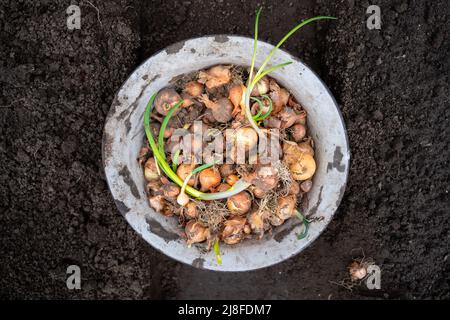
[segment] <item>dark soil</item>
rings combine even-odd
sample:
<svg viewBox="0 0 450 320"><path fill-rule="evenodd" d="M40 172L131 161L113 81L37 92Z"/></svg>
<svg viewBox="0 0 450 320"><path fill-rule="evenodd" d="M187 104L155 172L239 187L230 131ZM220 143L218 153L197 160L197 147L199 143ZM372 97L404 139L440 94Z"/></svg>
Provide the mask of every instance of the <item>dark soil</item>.
<svg viewBox="0 0 450 320"><path fill-rule="evenodd" d="M381 0L382 30L367 30L365 20L369 1L287 1L130 1L93 1L100 13L86 1L72 2L81 5L82 21L81 30L67 30L66 9L71 1L11 1L0 3L0 236L0 299L27 298L228 298L334 299L343 298L450 298L449 151L449 54L450 14L447 1ZM303 253L274 267L247 273L214 273L179 264L158 253L136 234L118 212L108 191L101 163L101 143L104 120L117 90L131 72L150 55L179 40L209 34L235 34L252 35L254 12L259 3L264 7L261 23L261 39L274 43L301 18L322 14L336 15L340 20L308 26L288 41L285 48L308 63L328 84L340 105L347 125L352 155L352 162L347 190L337 215L323 235ZM361 256L363 252L381 267L382 291L366 290L362 285L351 292L333 283L343 279L353 256ZM74 292L66 288L66 267L72 264L80 265L82 272L82 289Z"/></svg>

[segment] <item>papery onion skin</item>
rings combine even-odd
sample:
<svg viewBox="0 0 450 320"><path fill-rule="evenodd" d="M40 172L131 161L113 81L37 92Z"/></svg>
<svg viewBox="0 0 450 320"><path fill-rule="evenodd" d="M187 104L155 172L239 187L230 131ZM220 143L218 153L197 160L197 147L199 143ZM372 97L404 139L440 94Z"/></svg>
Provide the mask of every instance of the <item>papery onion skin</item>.
<svg viewBox="0 0 450 320"><path fill-rule="evenodd" d="M171 109L175 106L176 102L177 104L181 99L180 95L173 89L169 88L165 88L158 92L157 96L156 96L154 104L156 111L160 114L166 116L170 109ZM177 109L174 113L175 115L181 109Z"/></svg>
<svg viewBox="0 0 450 320"><path fill-rule="evenodd" d="M187 94L193 97L197 97L201 95L203 93L204 85L196 81L191 81L187 83L186 84L184 90Z"/></svg>
<svg viewBox="0 0 450 320"><path fill-rule="evenodd" d="M202 170L199 174L199 179L201 187L201 191L206 191L211 190L220 184L221 180L221 178L220 173L216 167L211 167L213 168L209 168Z"/></svg>
<svg viewBox="0 0 450 320"><path fill-rule="evenodd" d="M144 175L146 180L150 182L151 181L159 180L159 176L155 160L154 158L149 158L146 162L144 168Z"/></svg>
<svg viewBox="0 0 450 320"><path fill-rule="evenodd" d="M246 213L250 210L252 201L251 196L245 191L243 191L227 199L227 207L233 216L234 215L242 215Z"/></svg>

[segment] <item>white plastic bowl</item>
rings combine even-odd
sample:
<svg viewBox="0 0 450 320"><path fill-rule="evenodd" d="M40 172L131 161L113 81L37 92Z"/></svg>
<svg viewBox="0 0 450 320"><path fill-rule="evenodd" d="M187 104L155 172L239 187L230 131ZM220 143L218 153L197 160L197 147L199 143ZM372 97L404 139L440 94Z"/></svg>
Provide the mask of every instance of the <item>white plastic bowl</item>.
<svg viewBox="0 0 450 320"><path fill-rule="evenodd" d="M145 184L142 170L136 160L144 138L143 115L146 105L152 94L167 86L174 77L218 64L230 64L250 66L253 49L253 39L237 36L218 35L192 39L172 45L149 58L130 75L117 94L106 120L103 139L103 160L105 172L111 193L119 210L131 226L151 245L165 254L179 261L201 268L220 271L245 271L269 266L285 260L301 252L321 234L332 218L344 193L348 174L350 154L345 127L338 105L330 92L318 76L299 60L283 50L279 50L272 58L271 65L287 61L294 61L291 65L273 72L271 76L290 91L306 110L308 115L308 129L315 142L315 156L317 168L313 181L313 187L302 205L301 212L311 217L321 217L319 221L312 223L306 238L298 240L296 236L300 228L298 219L292 219L274 230L272 236L267 235L261 240L247 240L235 246L221 245L223 265L218 265L213 252L206 253L195 246L187 249L186 242L180 236L181 230L175 218L168 218L152 210L149 206L144 188ZM256 66L260 65L273 46L259 40Z"/></svg>

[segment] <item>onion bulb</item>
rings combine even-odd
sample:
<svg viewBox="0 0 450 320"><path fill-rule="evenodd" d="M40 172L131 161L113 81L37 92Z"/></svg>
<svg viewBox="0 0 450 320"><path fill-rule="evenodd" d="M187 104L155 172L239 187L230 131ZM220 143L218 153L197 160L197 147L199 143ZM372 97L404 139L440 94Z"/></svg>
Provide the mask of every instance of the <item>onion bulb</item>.
<svg viewBox="0 0 450 320"><path fill-rule="evenodd" d="M160 114L166 116L169 111L169 110L173 108L173 106L181 100L181 99L180 95L173 89L167 88L160 91L159 91L155 99L154 105L157 112ZM177 109L174 113L175 114L181 109Z"/></svg>
<svg viewBox="0 0 450 320"><path fill-rule="evenodd" d="M305 137L306 133L306 129L304 125L300 124L295 124L292 128L292 136L294 140L294 141L299 142Z"/></svg>
<svg viewBox="0 0 450 320"><path fill-rule="evenodd" d="M204 241L209 237L210 233L209 234L209 229L205 227L202 223L199 222L194 220L189 220L191 221L188 221L185 227L185 231L187 238L187 242L189 246L194 243L199 243Z"/></svg>
<svg viewBox="0 0 450 320"><path fill-rule="evenodd" d="M251 196L250 196L248 192L244 191L241 192L227 199L227 207L233 216L234 215L242 215L246 213L250 210L252 202Z"/></svg>
<svg viewBox="0 0 450 320"><path fill-rule="evenodd" d="M231 78L231 72L230 70L231 66L217 65L205 71L199 71L198 82L205 84L208 89L212 89L221 86L230 82Z"/></svg>
<svg viewBox="0 0 450 320"><path fill-rule="evenodd" d="M292 184L291 182L289 193L295 195L299 194L300 192L300 187L298 182L296 181L292 181Z"/></svg>
<svg viewBox="0 0 450 320"><path fill-rule="evenodd" d="M299 159L295 162L292 163L289 167L290 170L294 179L297 180L303 181L304 180L310 179L314 174L316 170L316 164L314 158L309 154L307 154L303 153Z"/></svg>
<svg viewBox="0 0 450 320"><path fill-rule="evenodd" d="M233 164L224 164L218 168L220 172L222 177L225 178L230 175L231 175L235 173L235 169Z"/></svg>
<svg viewBox="0 0 450 320"><path fill-rule="evenodd" d="M301 191L306 193L310 191L312 187L312 181L310 180L307 180L303 181L300 185L300 187Z"/></svg>
<svg viewBox="0 0 450 320"><path fill-rule="evenodd" d="M185 216L186 216L190 219L195 219L197 218L199 213L198 212L197 204L195 202L191 201L186 205Z"/></svg>
<svg viewBox="0 0 450 320"><path fill-rule="evenodd" d="M248 221L251 229L253 233L257 234L259 237L260 238L263 236L264 232L264 222L260 212L254 211L256 212L252 212L248 217Z"/></svg>
<svg viewBox="0 0 450 320"><path fill-rule="evenodd" d="M309 140L298 144L299 150L299 151L303 153L310 154L312 156L314 156L314 150L312 146L311 145L311 141Z"/></svg>
<svg viewBox="0 0 450 320"><path fill-rule="evenodd" d="M270 96L271 100L272 98L273 105L273 109L272 114L276 114L282 110L284 106L288 103L290 94L289 93L286 89L282 88L280 88L278 84L272 79L271 79L269 83L270 91L271 89Z"/></svg>
<svg viewBox="0 0 450 320"><path fill-rule="evenodd" d="M291 194L291 195L286 196L278 198L277 202L278 206L277 207L276 214L279 218L284 220L288 219L294 215L295 214L296 202L296 196Z"/></svg>
<svg viewBox="0 0 450 320"><path fill-rule="evenodd" d="M149 197L149 203L152 208L156 211L159 212L163 212L163 211L166 206L166 202L163 196L161 195L155 195L157 196Z"/></svg>
<svg viewBox="0 0 450 320"><path fill-rule="evenodd" d="M216 187L215 192L222 192L226 191L232 187L229 184L225 183L221 183L220 185Z"/></svg>
<svg viewBox="0 0 450 320"><path fill-rule="evenodd" d="M256 187L260 189L264 192L274 189L278 185L279 179L278 169L269 164L267 165L258 165L254 172L245 177L245 179Z"/></svg>
<svg viewBox="0 0 450 320"><path fill-rule="evenodd" d="M260 199L264 198L267 194L267 191L264 191L264 190L253 185L252 184L249 188L249 190L254 196L255 197Z"/></svg>
<svg viewBox="0 0 450 320"><path fill-rule="evenodd" d="M199 179L201 186L201 191L210 191L221 183L221 176L217 168L216 167L212 167L202 170L199 174Z"/></svg>
<svg viewBox="0 0 450 320"><path fill-rule="evenodd" d="M181 97L183 100L183 102L181 106L184 108L186 108L194 104L195 102L192 96L189 95L185 93L183 93L182 92Z"/></svg>
<svg viewBox="0 0 450 320"><path fill-rule="evenodd" d="M236 175L232 174L233 175L229 175L226 179L227 180L225 180L228 185L232 186L237 182L238 182L240 178Z"/></svg>
<svg viewBox="0 0 450 320"><path fill-rule="evenodd" d="M184 181L191 172L195 169L196 165L194 164L180 164L178 167L176 172L179 178ZM195 182L195 177L193 176L189 179L188 184L190 186L194 186Z"/></svg>
<svg viewBox="0 0 450 320"><path fill-rule="evenodd" d="M158 180L153 180L149 182L148 183L146 186L147 192L148 192L152 191L155 192L159 191L161 188L161 182Z"/></svg>
<svg viewBox="0 0 450 320"><path fill-rule="evenodd" d="M242 217L232 217L224 222L224 227L221 233L221 238L226 244L231 245L236 244L242 240L244 236L244 230L247 222L246 218Z"/></svg>
<svg viewBox="0 0 450 320"><path fill-rule="evenodd" d="M252 96L260 96L266 94L269 90L269 78L266 76L263 77L263 78L259 80L253 88L252 92L251 93Z"/></svg>
<svg viewBox="0 0 450 320"><path fill-rule="evenodd" d="M205 94L198 99L203 103L204 103L207 108L211 110L213 116L216 121L221 123L225 123L231 120L232 118L233 106L231 102L228 98L221 98L214 102L214 101L210 100L208 96Z"/></svg>
<svg viewBox="0 0 450 320"><path fill-rule="evenodd" d="M137 159L140 166L145 162L148 155L150 151L150 148L146 147L142 147L139 152L138 158Z"/></svg>
<svg viewBox="0 0 450 320"><path fill-rule="evenodd" d="M187 83L186 84L184 90L187 94L193 97L197 97L200 96L203 92L203 84L200 83L196 81L191 81Z"/></svg>
<svg viewBox="0 0 450 320"><path fill-rule="evenodd" d="M185 206L189 203L190 199L188 195L184 192L180 192L177 198L177 202L180 206L184 207Z"/></svg>
<svg viewBox="0 0 450 320"><path fill-rule="evenodd" d="M241 108L245 108L245 97L246 87L242 84L239 84L232 86L229 91L229 99L232 103L235 108L234 110L236 110L240 107Z"/></svg>
<svg viewBox="0 0 450 320"><path fill-rule="evenodd" d="M174 183L169 183L164 185L163 184L162 189L163 193L166 198L171 198L175 199L179 194L180 192L180 188Z"/></svg>
<svg viewBox="0 0 450 320"><path fill-rule="evenodd" d="M367 270L364 264L361 263L357 261L353 261L349 267L349 271L351 278L352 281L356 281L364 279L367 275Z"/></svg>
<svg viewBox="0 0 450 320"><path fill-rule="evenodd" d="M257 146L258 140L258 136L256 132L253 128L247 127L244 128L240 128L236 130L236 146L239 148L244 148L246 152L252 149Z"/></svg>
<svg viewBox="0 0 450 320"><path fill-rule="evenodd" d="M154 158L149 158L146 162L144 168L144 174L145 178L147 181L151 181L158 180L159 178L159 176L157 166Z"/></svg>

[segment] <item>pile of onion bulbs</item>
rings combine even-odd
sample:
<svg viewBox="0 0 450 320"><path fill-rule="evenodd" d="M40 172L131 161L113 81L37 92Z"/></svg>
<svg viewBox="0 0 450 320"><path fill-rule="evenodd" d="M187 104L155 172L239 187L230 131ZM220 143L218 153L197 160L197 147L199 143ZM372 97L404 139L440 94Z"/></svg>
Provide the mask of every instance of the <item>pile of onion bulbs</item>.
<svg viewBox="0 0 450 320"><path fill-rule="evenodd" d="M173 137L179 128L193 134L197 121L202 123L203 139L192 147L206 148L208 137L217 133L222 133L227 129L234 129L233 141L225 141L232 146L239 145L247 152L258 144L259 136L246 117L244 97L247 89L245 84L249 74L247 68L231 65L217 65L207 69L181 76L157 94L151 114L152 130L157 137L165 117L178 102L183 101L180 107L173 113L164 132L165 157L181 180L188 186L207 194L232 190L237 181L244 180L249 187L227 198L207 201L190 196L176 183L162 171L148 143L144 142L137 159L142 166L150 206L156 211L164 215L177 217L188 245L204 242L210 249L213 242L220 241L231 246L250 238L261 239L265 233L271 233L274 228L294 217L303 197L312 188L312 178L316 169L313 140L308 136L306 112L290 93L272 78L265 76L251 90L250 110L261 131L268 132L272 129L277 129L279 133L280 155L278 160L264 163L258 158L253 163L239 164L228 163L212 165L194 174L191 173L202 164L195 163L191 154L180 153L180 137Z"/></svg>

